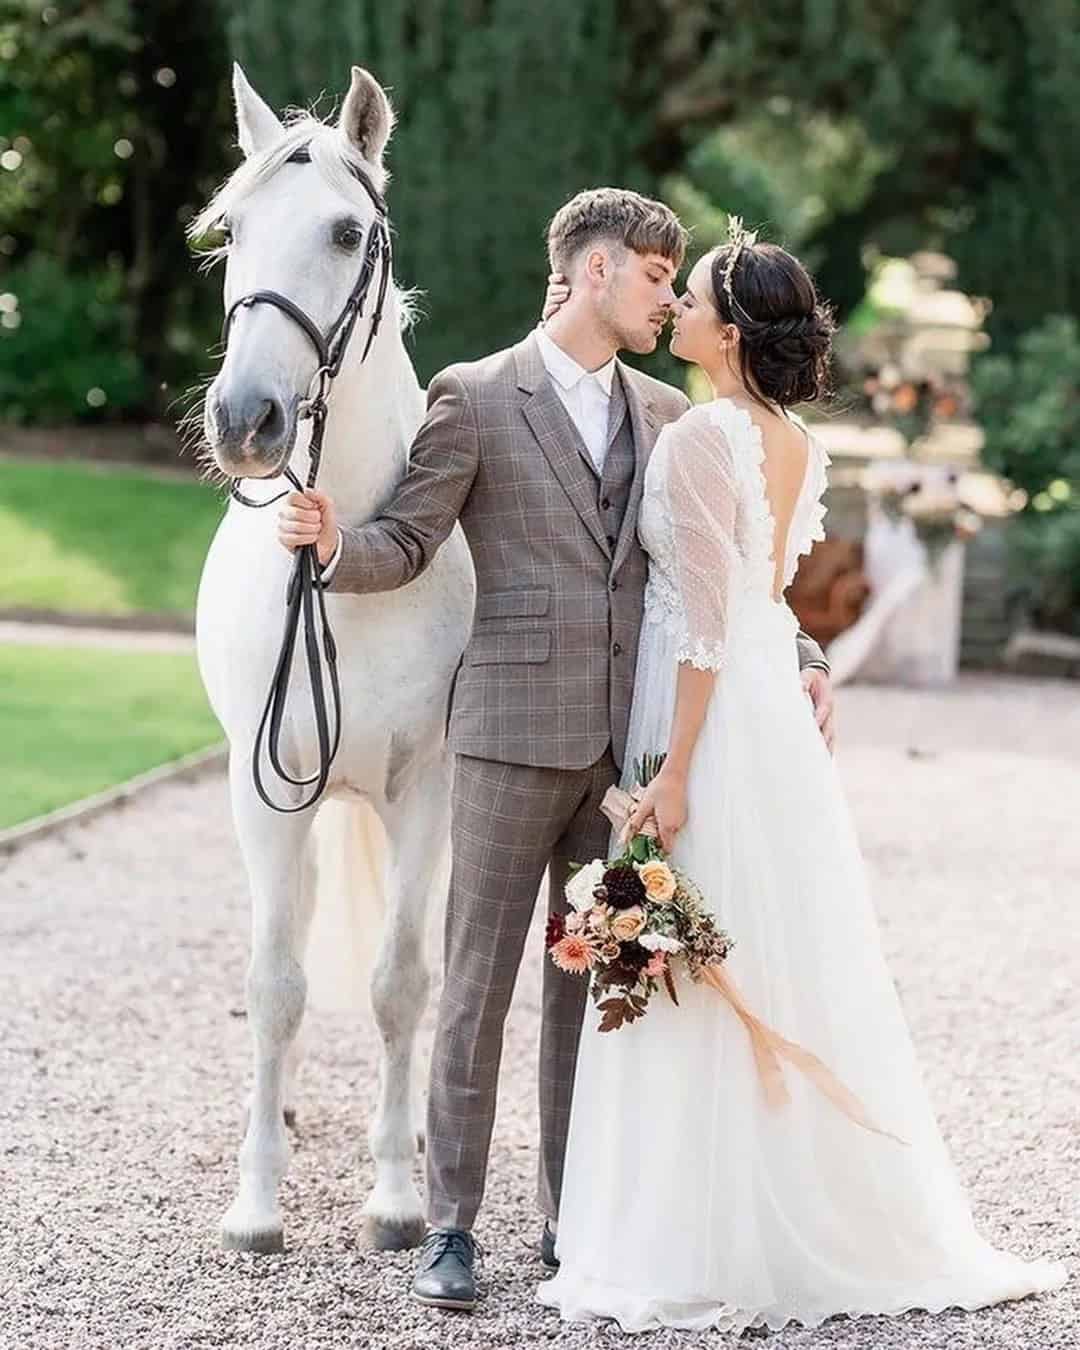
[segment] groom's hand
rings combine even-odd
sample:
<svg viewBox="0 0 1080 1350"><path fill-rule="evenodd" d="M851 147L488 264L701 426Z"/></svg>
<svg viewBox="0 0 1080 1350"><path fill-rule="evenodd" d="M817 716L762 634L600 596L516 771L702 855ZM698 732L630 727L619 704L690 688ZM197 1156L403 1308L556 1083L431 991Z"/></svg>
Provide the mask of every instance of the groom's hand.
<svg viewBox="0 0 1080 1350"><path fill-rule="evenodd" d="M291 551L306 545L315 544L320 565L325 567L336 551L338 540L338 527L333 500L326 494L313 489L290 493L279 513L278 536L283 546Z"/></svg>
<svg viewBox="0 0 1080 1350"><path fill-rule="evenodd" d="M804 688L809 695L814 709L816 721L831 754L835 750L835 708L834 695L829 674L818 667L808 667L802 671L802 680Z"/></svg>

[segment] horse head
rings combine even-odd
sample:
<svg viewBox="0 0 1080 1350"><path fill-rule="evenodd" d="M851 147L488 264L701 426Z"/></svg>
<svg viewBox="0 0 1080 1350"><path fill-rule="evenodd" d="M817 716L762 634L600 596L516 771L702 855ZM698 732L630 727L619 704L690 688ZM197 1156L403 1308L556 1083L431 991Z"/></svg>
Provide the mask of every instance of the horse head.
<svg viewBox="0 0 1080 1350"><path fill-rule="evenodd" d="M246 158L190 228L193 238L220 230L225 241L213 256L225 256L226 349L220 370L206 393L203 418L206 440L218 468L229 477L273 477L285 469L295 445L300 411L327 356L318 343L333 332L364 270L375 230L386 232L381 197L387 179L382 155L393 125L393 113L383 89L367 71L353 66L350 88L335 124L304 115L283 123L249 84L240 66L233 67L239 145ZM378 284L364 290L358 324L361 340L379 302Z"/></svg>

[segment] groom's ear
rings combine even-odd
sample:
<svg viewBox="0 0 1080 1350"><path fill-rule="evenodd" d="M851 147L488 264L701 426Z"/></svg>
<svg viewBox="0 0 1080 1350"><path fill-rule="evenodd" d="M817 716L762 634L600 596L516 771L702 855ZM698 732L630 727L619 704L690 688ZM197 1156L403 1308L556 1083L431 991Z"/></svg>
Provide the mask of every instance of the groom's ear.
<svg viewBox="0 0 1080 1350"><path fill-rule="evenodd" d="M582 263L582 273L585 279L595 284L606 284L610 279L613 268L613 260L609 251L601 246L593 246L587 250Z"/></svg>

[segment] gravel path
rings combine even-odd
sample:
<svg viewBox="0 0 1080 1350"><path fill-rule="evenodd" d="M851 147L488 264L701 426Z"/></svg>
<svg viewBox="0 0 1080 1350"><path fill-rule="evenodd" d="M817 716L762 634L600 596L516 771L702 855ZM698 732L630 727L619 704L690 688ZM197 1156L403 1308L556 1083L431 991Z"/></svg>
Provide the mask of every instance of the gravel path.
<svg viewBox="0 0 1080 1350"><path fill-rule="evenodd" d="M567 1329L530 1299L541 1268L533 1252L534 1084L539 949L536 931L511 1018L489 1191L478 1234L487 1246L486 1299L472 1318L426 1312L405 1297L411 1256L370 1254L360 1246L360 1209L370 1176L363 1131L375 1073L375 1036L341 1015L311 1014L293 1165L284 1193L288 1250L277 1258L219 1252L213 1226L230 1197L247 1075L248 1038L240 1006L246 950L246 895L229 823L224 780L156 788L132 805L0 860L0 1154L0 1347L5 1350L225 1347L247 1350L463 1346L674 1347L720 1345L722 1338L670 1332L632 1339L606 1327ZM1077 829L1080 693L1075 685L968 677L955 690L933 695L859 688L841 692L842 766L872 868L890 956L943 1124L985 1233L1021 1253L1064 1256L1076 1270L1070 1194L1076 1191L1080 1089L1075 1012L1068 1003L1080 948L1080 833ZM976 1313L833 1322L813 1333L792 1328L767 1338L774 1350L918 1347L1042 1350L1080 1346L1080 1280L1053 1296Z"/></svg>
<svg viewBox="0 0 1080 1350"><path fill-rule="evenodd" d="M0 620L0 645L11 643L24 645L57 646L87 646L138 650L195 652L195 642L193 634L177 632L145 631L117 626L100 626L12 620Z"/></svg>

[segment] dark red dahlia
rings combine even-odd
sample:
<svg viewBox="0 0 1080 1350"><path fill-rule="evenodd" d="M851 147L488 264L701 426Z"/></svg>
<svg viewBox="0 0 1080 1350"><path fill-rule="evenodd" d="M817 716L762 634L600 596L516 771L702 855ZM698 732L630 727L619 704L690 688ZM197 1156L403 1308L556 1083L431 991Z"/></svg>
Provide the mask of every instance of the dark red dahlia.
<svg viewBox="0 0 1080 1350"><path fill-rule="evenodd" d="M604 874L603 883L607 893L607 903L617 910L625 910L637 905L644 905L646 898L646 891L636 871L631 867L620 866L608 869Z"/></svg>
<svg viewBox="0 0 1080 1350"><path fill-rule="evenodd" d="M564 917L559 914L551 914L547 922L545 942L546 948L549 949L557 944L565 934L565 924Z"/></svg>

